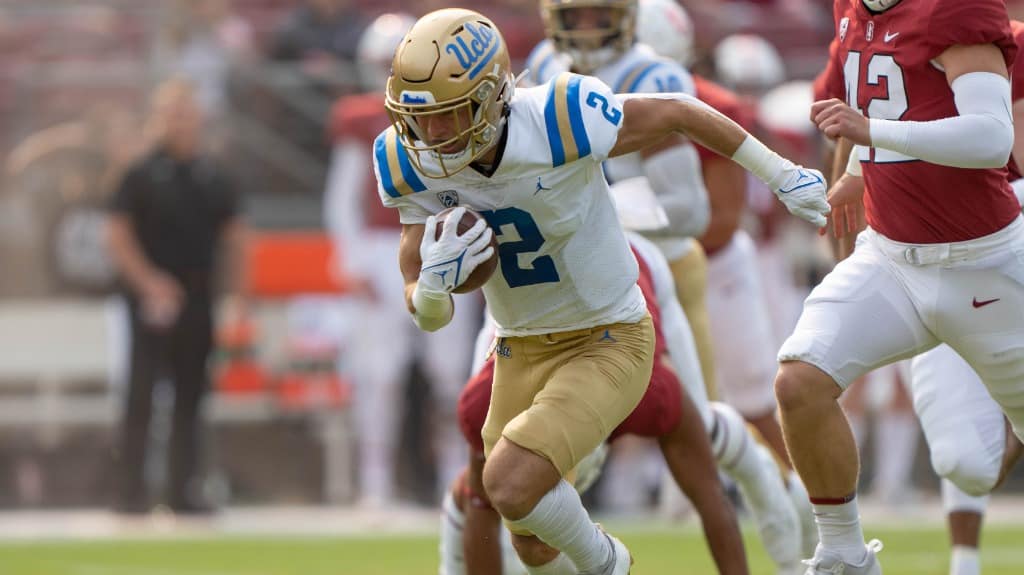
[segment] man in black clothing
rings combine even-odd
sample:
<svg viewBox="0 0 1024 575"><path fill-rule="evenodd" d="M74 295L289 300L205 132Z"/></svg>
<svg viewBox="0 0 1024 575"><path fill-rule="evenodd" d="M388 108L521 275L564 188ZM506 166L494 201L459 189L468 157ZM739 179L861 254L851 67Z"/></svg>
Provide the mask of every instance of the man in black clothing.
<svg viewBox="0 0 1024 575"><path fill-rule="evenodd" d="M125 512L145 512L148 508L144 471L154 383L161 375L172 378L175 394L169 468L169 506L180 513L209 511L199 492L196 479L199 460L200 401L209 387L206 361L212 348L215 259L222 241L227 243L231 283L237 286L245 231L239 216L238 200L224 172L201 153L202 118L190 84L174 80L160 86L154 96L149 128L155 144L151 152L130 166L113 200L109 234L111 252L127 291L131 328L130 376L120 449L121 479L118 508Z"/></svg>

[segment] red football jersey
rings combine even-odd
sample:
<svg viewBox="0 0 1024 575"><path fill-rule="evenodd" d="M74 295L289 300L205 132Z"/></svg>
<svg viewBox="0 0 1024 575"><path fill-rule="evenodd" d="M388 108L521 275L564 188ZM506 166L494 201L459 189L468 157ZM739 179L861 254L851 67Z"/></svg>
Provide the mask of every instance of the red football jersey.
<svg viewBox="0 0 1024 575"><path fill-rule="evenodd" d="M332 144L336 145L349 140L365 146L369 154L376 136L390 125L390 119L384 106L384 93L368 93L342 97L333 106L330 119L330 136ZM367 226L373 228L401 228L398 210L387 208L380 201L377 189L377 180L373 173L372 158L367 157L367 173L365 180L363 194L364 218Z"/></svg>
<svg viewBox="0 0 1024 575"><path fill-rule="evenodd" d="M929 121L958 115L946 76L932 61L951 45L994 44L1001 50L1009 69L1013 63L1016 50L1004 3L1000 0L917 0L901 3L880 14L871 14L860 0L835 0L836 45L823 84L824 95L842 98L867 117L909 121ZM887 150L868 148L861 157L866 188L864 200L868 224L888 238L909 243L940 243L969 240L992 233L1008 225L1021 211L1006 179L1007 169L963 169L928 163Z"/></svg>
<svg viewBox="0 0 1024 575"><path fill-rule="evenodd" d="M609 440L628 434L650 437L660 437L669 433L678 425L681 414L681 386L675 373L657 359L665 352L665 344L661 329L660 315L650 270L641 256L634 250L634 254L640 269L638 283L647 302L647 308L652 317L655 331L655 360L650 383L639 404L623 422L612 431ZM457 419L464 438L474 450L483 453L482 430L489 406L493 381L495 358L491 356L460 392L457 408Z"/></svg>
<svg viewBox="0 0 1024 575"><path fill-rule="evenodd" d="M1024 97L1024 56L1015 59L1011 74L1011 100L1015 103ZM1011 21L1011 28L1015 44L1020 49L1024 48L1024 23L1017 21ZM1009 172L1008 178L1011 182L1022 177L1020 169L1012 155L1007 166Z"/></svg>

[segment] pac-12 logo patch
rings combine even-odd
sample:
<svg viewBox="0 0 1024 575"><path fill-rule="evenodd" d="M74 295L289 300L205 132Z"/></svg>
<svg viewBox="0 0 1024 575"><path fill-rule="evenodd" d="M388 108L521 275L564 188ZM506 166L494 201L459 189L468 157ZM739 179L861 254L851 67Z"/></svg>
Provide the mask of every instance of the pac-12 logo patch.
<svg viewBox="0 0 1024 575"><path fill-rule="evenodd" d="M455 207L459 205L459 197L457 191L453 190L444 190L436 194L439 200L445 208Z"/></svg>

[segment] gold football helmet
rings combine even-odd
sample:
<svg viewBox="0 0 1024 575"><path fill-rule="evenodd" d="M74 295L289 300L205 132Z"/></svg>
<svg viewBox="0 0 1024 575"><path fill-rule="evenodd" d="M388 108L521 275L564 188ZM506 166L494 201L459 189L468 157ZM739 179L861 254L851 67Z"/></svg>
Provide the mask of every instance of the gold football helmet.
<svg viewBox="0 0 1024 575"><path fill-rule="evenodd" d="M423 175L434 178L447 177L460 171L492 148L497 142L514 89L514 81L507 46L494 23L479 13L463 9L441 9L419 19L401 42L394 56L391 75L387 84L385 104L403 147L408 151L410 160ZM427 125L439 116L455 125L442 142L428 132ZM423 153L437 161L437 171L423 164Z"/></svg>
<svg viewBox="0 0 1024 575"><path fill-rule="evenodd" d="M547 36L559 51L568 54L572 57L573 70L587 75L607 64L630 48L635 39L637 0L541 0L541 14Z"/></svg>

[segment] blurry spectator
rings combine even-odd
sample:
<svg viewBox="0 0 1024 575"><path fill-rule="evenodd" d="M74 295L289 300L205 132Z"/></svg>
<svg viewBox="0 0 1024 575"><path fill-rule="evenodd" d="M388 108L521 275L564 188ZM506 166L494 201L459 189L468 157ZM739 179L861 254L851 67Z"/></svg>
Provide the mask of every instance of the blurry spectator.
<svg viewBox="0 0 1024 575"><path fill-rule="evenodd" d="M230 68L236 61L248 58L252 53L253 43L252 30L247 21L235 15L232 10L232 0L176 0L174 9L164 28L163 48L167 50L163 63L170 73L186 77L195 85L197 98L206 115L220 118L226 105Z"/></svg>
<svg viewBox="0 0 1024 575"><path fill-rule="evenodd" d="M305 0L304 4L291 13L276 31L270 45L269 56L276 61L298 63L305 74L312 79L328 85L340 82L348 65L355 60L358 43L367 22L362 13L352 6L349 0Z"/></svg>
<svg viewBox="0 0 1024 575"><path fill-rule="evenodd" d="M169 504L174 510L188 514L211 510L201 497L198 483L200 403L209 386L206 362L211 349L214 266L215 253L222 239L229 245L232 265L240 266L244 235L237 198L222 169L204 157L200 149L203 132L202 116L191 84L177 80L160 85L153 98L149 129L154 143L153 150L130 167L113 199L109 233L111 253L127 289L131 336L129 386L121 440L121 480L118 509L132 514L148 510L144 470L154 382L164 374L173 380L175 396L170 448ZM234 268L228 276L236 280L242 275Z"/></svg>

